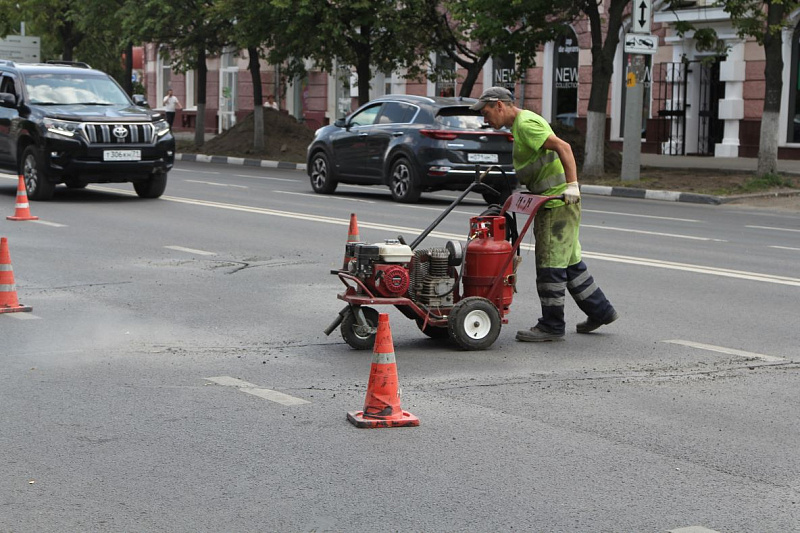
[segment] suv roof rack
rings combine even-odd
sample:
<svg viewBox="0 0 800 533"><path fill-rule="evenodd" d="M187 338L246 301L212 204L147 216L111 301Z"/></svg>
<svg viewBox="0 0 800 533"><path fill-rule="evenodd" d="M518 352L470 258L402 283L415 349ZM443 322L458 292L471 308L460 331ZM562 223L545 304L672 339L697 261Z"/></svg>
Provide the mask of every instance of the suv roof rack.
<svg viewBox="0 0 800 533"><path fill-rule="evenodd" d="M59 60L49 60L45 63L50 64L65 65L77 67L82 68L91 69L91 66L84 62L69 61Z"/></svg>
<svg viewBox="0 0 800 533"><path fill-rule="evenodd" d="M0 59L0 64L8 66L15 66L15 64L13 60Z"/></svg>

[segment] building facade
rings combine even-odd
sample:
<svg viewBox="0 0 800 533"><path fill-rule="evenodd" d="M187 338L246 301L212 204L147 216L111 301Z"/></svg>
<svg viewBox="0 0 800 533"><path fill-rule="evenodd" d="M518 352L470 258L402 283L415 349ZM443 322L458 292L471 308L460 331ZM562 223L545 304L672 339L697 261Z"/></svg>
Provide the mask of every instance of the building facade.
<svg viewBox="0 0 800 533"><path fill-rule="evenodd" d="M679 4L654 0L651 34L657 38L657 47L645 56L642 144L643 152L676 155L704 155L716 157L757 157L765 85L763 48L753 39L739 38L726 12L712 0L683 0ZM513 90L519 105L539 113L551 122L557 121L584 128L592 80L591 38L587 22L578 20L563 38L543 46L536 54L536 66L516 77L514 56L490 58L472 92L473 98L490 85L504 85ZM261 81L264 97L274 94L281 110L313 128L330 123L355 109L357 97L354 71L346 65L329 74L310 68L307 78L282 84L279 69L262 61ZM233 50L208 60L206 131L220 132L230 127L253 110L253 91L246 52ZM780 121L779 158L800 159L800 12L791 14L791 27L783 30L784 68ZM153 45L147 45L144 56L144 79L149 101L157 108L170 86L185 108L182 116L176 117L176 129L193 129L197 89L194 73L179 74L172 72ZM633 19L628 15L621 32L607 106L607 140L621 150L623 137L628 73L631 57L624 50L625 37L632 29ZM370 97L394 93L428 96L458 94L465 73L449 63L454 72L453 81L407 80L401 72L373 74ZM713 28L724 44L721 52L700 50L691 33L681 37L674 27L678 20L690 22L698 28ZM446 58L431 57L429 61L447 67ZM340 81L350 78L349 87Z"/></svg>

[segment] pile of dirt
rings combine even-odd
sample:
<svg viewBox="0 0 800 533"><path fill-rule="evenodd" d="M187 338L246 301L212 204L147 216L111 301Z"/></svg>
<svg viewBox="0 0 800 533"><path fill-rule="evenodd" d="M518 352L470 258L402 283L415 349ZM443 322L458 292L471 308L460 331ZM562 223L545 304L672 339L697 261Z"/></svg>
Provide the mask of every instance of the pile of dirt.
<svg viewBox="0 0 800 533"><path fill-rule="evenodd" d="M213 138L200 147L196 147L193 141L178 141L177 151L181 153L199 153L223 156L273 160L300 163L306 162L306 150L314 136L314 131L286 113L265 109L263 113L264 117L264 146L261 150L254 149L254 118L252 112L232 128Z"/></svg>

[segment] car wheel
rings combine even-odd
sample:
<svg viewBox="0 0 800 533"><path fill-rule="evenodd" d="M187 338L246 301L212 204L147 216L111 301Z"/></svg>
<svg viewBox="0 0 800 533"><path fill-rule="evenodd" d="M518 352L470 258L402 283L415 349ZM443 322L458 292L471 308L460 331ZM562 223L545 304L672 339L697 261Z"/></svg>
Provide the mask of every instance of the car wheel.
<svg viewBox="0 0 800 533"><path fill-rule="evenodd" d="M31 200L50 200L54 194L55 184L49 181L44 170L44 166L38 149L33 146L27 146L23 152L21 169L20 173L23 177L25 184L27 197Z"/></svg>
<svg viewBox="0 0 800 533"><path fill-rule="evenodd" d="M396 160L391 168L390 179L389 185L392 197L395 201L405 203L414 203L419 200L421 192L417 180L416 173L409 160L403 157Z"/></svg>
<svg viewBox="0 0 800 533"><path fill-rule="evenodd" d="M134 189L140 198L152 199L160 197L165 190L167 182L167 172L159 171L154 174L148 180L139 182L133 182Z"/></svg>
<svg viewBox="0 0 800 533"><path fill-rule="evenodd" d="M312 189L317 193L322 194L330 194L334 192L338 184L334 177L326 153L319 151L313 155L310 165L309 172L310 181Z"/></svg>

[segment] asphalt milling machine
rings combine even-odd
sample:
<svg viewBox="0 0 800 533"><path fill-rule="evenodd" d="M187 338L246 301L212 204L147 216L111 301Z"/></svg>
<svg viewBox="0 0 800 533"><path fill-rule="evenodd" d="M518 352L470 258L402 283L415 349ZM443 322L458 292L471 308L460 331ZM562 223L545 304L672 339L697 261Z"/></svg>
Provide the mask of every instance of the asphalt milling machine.
<svg viewBox="0 0 800 533"><path fill-rule="evenodd" d="M494 167L488 167L482 174L477 168L475 180L409 245L402 236L379 243L347 242L342 270L332 270L346 287L337 297L347 303L324 333L329 336L340 325L342 337L350 347L360 350L373 349L379 313L373 306L392 305L408 318L414 320L423 333L434 339L450 337L461 348L467 350L486 350L494 343L507 319L515 290L518 250L539 208L550 200L564 198L559 196L542 196L519 191L509 191L502 206L495 204L481 214L470 219L466 245L454 240L448 241L444 247L419 249L419 245L470 192L488 191L502 198L498 192L481 181ZM521 232L517 231L516 214L529 215Z"/></svg>

